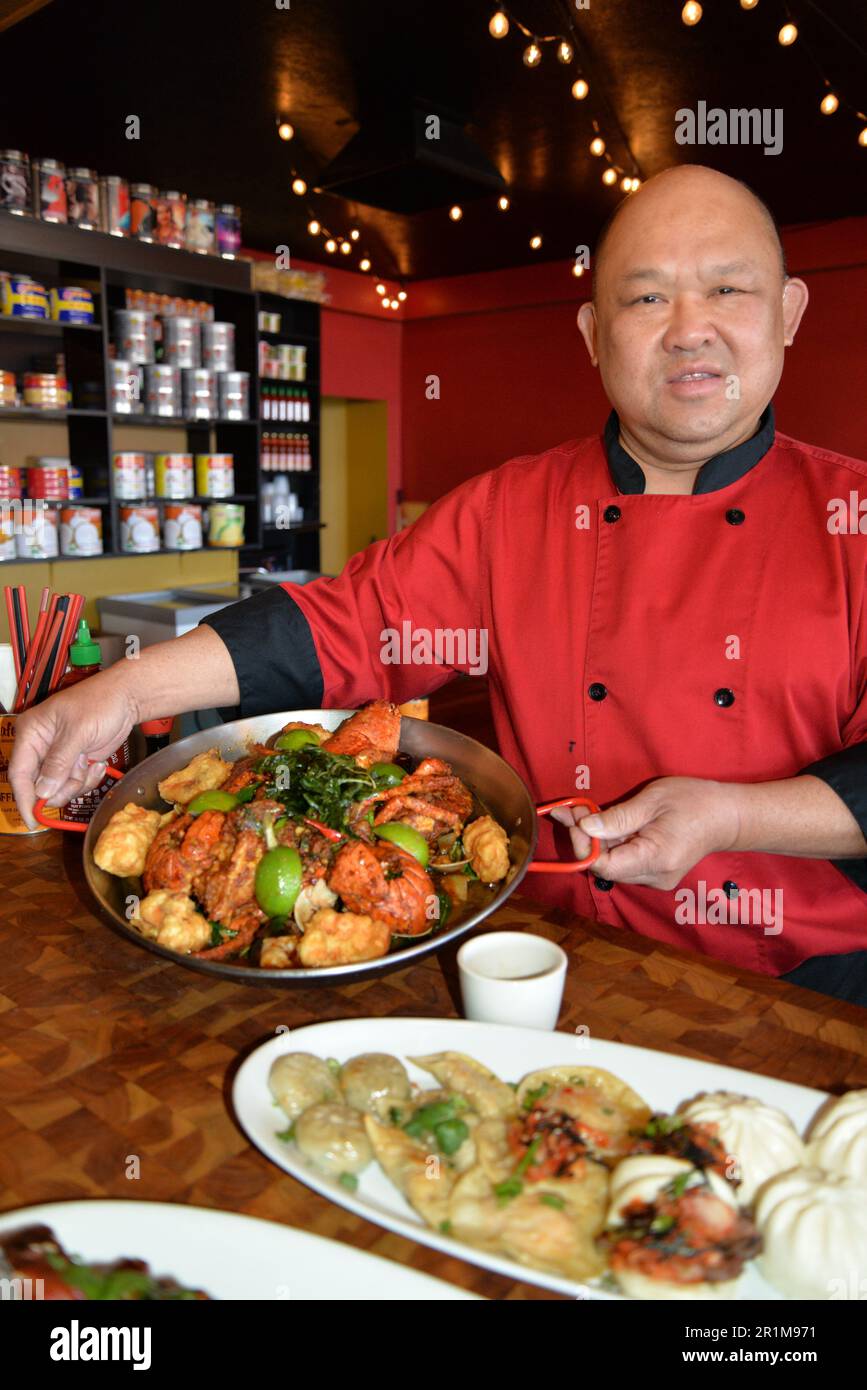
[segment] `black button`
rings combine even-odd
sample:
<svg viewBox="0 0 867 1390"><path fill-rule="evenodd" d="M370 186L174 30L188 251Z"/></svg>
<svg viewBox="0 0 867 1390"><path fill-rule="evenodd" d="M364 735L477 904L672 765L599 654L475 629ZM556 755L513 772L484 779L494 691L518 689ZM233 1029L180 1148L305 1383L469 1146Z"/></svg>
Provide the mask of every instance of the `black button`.
<svg viewBox="0 0 867 1390"><path fill-rule="evenodd" d="M611 881L600 878L594 876L594 882L597 888L601 891L608 892L612 890L615 884Z"/></svg>
<svg viewBox="0 0 867 1390"><path fill-rule="evenodd" d="M725 688L720 688L715 691L714 696L714 702L719 706L725 708L730 707L735 701L735 696L731 689Z"/></svg>
<svg viewBox="0 0 867 1390"><path fill-rule="evenodd" d="M598 702L604 700L607 696L608 692L604 684L593 682L588 689L588 694L591 699Z"/></svg>
<svg viewBox="0 0 867 1390"><path fill-rule="evenodd" d="M616 505L611 505L606 507L603 513L603 520L607 523L614 523L621 519L621 510Z"/></svg>
<svg viewBox="0 0 867 1390"><path fill-rule="evenodd" d="M741 509L733 508L726 511L725 516L727 522L733 526L740 526L745 520L745 514Z"/></svg>
<svg viewBox="0 0 867 1390"><path fill-rule="evenodd" d="M726 880L722 886L723 890L727 897L732 898L737 896L739 892L739 888L738 884L730 880Z"/></svg>

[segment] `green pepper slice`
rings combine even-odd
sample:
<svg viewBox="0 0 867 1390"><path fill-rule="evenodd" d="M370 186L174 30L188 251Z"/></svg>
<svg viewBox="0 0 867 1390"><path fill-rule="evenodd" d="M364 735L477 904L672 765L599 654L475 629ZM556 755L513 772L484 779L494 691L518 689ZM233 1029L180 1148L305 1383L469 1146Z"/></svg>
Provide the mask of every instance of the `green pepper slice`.
<svg viewBox="0 0 867 1390"><path fill-rule="evenodd" d="M313 733L304 729L294 729L280 736L275 742L275 748L284 751L295 751L309 744L319 745L319 741Z"/></svg>
<svg viewBox="0 0 867 1390"><path fill-rule="evenodd" d="M302 877L302 862L298 851L292 847L279 845L264 854L256 869L254 888L257 903L268 917L281 917L290 913L293 909L301 887Z"/></svg>
<svg viewBox="0 0 867 1390"><path fill-rule="evenodd" d="M404 769L392 762L380 762L371 766L370 772L378 788L391 788L403 781L407 774Z"/></svg>
<svg viewBox="0 0 867 1390"><path fill-rule="evenodd" d="M220 790L212 790L201 793L192 799L186 808L187 813L196 816L208 810L212 810L228 812L235 808L238 803L238 798L233 794Z"/></svg>
<svg viewBox="0 0 867 1390"><path fill-rule="evenodd" d="M402 823L390 822L374 828L374 834L378 837L396 845L411 855L420 863L422 867L426 867L429 861L429 847L423 836L412 827Z"/></svg>

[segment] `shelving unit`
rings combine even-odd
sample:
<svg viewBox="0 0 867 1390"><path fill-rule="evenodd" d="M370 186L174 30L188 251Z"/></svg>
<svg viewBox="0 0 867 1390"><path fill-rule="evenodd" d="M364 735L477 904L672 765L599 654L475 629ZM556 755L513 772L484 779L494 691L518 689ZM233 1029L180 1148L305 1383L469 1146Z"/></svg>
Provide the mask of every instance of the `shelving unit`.
<svg viewBox="0 0 867 1390"><path fill-rule="evenodd" d="M104 555L137 559L120 548L120 507L128 501L116 498L110 459L119 450L141 451L141 443L129 443L129 431L154 431L153 453L178 451L178 445L160 442L166 430L184 434L183 453L232 453L237 493L228 499L186 498L205 506L211 501L238 501L245 505L245 540L238 561L251 566L272 559L278 567L318 569L320 520L319 451L319 305L256 292L251 288L249 263L217 258L0 213L0 270L29 274L47 286L83 286L94 295L96 322L89 326L0 317L0 369L21 373L31 369L32 358L45 360L54 352L63 351L74 406L61 410L0 408L0 428L16 422L65 424L68 443L56 450L81 469L86 496L73 502L102 508ZM136 289L212 303L215 319L235 324L236 369L250 373L250 419L209 421L109 413L112 311L126 307L126 290ZM303 510L304 520L287 527L262 529L262 436L265 431L310 435L311 472L286 474ZM300 343L307 347L308 381L288 383L308 389L311 419L304 424L260 419L259 336L271 343ZM259 308L281 314L281 333L259 335ZM147 498L140 501L158 504L167 499ZM46 563L21 559L9 563Z"/></svg>

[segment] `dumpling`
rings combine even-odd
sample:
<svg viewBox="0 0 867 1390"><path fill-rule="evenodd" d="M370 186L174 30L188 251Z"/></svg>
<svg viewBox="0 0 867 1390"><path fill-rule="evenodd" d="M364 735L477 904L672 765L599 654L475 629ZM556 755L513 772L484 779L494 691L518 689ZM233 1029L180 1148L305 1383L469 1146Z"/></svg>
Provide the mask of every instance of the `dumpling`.
<svg viewBox="0 0 867 1390"><path fill-rule="evenodd" d="M159 889L150 893L140 902L138 919L134 919L132 924L138 928L143 936L166 948L186 955L204 949L210 944L212 931L210 923L198 909L192 899L185 893Z"/></svg>
<svg viewBox="0 0 867 1390"><path fill-rule="evenodd" d="M449 1052L409 1058L415 1064L434 1075L443 1086L463 1097L474 1111L482 1118L510 1118L517 1114L516 1096L512 1089L478 1061L461 1053Z"/></svg>
<svg viewBox="0 0 867 1390"><path fill-rule="evenodd" d="M326 1102L316 1104L304 1110L294 1124L294 1137L298 1148L323 1173L338 1178L345 1174L356 1176L372 1161L373 1151L364 1127L363 1119L357 1110L345 1105Z"/></svg>
<svg viewBox="0 0 867 1390"><path fill-rule="evenodd" d="M703 1095L680 1106L678 1113L706 1127L720 1138L731 1158L731 1172L726 1175L739 1182L738 1199L744 1205L751 1204L758 1190L765 1181L779 1173L803 1164L805 1160L804 1147L790 1119L781 1111L758 1100L726 1092L716 1092Z"/></svg>
<svg viewBox="0 0 867 1390"><path fill-rule="evenodd" d="M382 1053L364 1053L349 1059L342 1067L340 1073L340 1086L348 1105L388 1120L390 1110L396 1108L409 1099L411 1091L409 1078L403 1065L396 1057Z"/></svg>
<svg viewBox="0 0 867 1390"><path fill-rule="evenodd" d="M756 1254L761 1245L754 1225L740 1212L732 1187L713 1170L703 1172L682 1159L656 1154L626 1157L611 1175L611 1195L607 1221L611 1267L623 1291L632 1297L669 1300L734 1298L745 1261Z"/></svg>
<svg viewBox="0 0 867 1390"><path fill-rule="evenodd" d="M823 1172L819 1168L804 1167L781 1174L765 1184L756 1201L755 1218L765 1246L758 1263L767 1280L789 1298L804 1300L862 1299L867 1288L867 1186L848 1176Z"/></svg>
<svg viewBox="0 0 867 1390"><path fill-rule="evenodd" d="M633 1143L632 1133L644 1129L652 1113L641 1097L621 1079L601 1068L563 1065L534 1072L523 1078L516 1094L523 1114L539 1110L566 1115L573 1121L570 1127L579 1138L588 1154L601 1160L612 1160L630 1151Z"/></svg>
<svg viewBox="0 0 867 1390"><path fill-rule="evenodd" d="M111 874L121 877L140 877L144 872L148 851L159 830L162 818L160 812L147 809L133 802L129 802L112 816L97 841L93 854L94 860L98 867Z"/></svg>
<svg viewBox="0 0 867 1390"><path fill-rule="evenodd" d="M812 1124L808 1133L808 1162L828 1172L844 1174L867 1183L867 1089L852 1091L831 1100L822 1109Z"/></svg>
<svg viewBox="0 0 867 1390"><path fill-rule="evenodd" d="M160 796L169 803L185 806L201 793L220 788L231 772L233 764L224 761L215 747L195 756L187 766L173 773L157 784Z"/></svg>
<svg viewBox="0 0 867 1390"><path fill-rule="evenodd" d="M312 1054L297 1052L283 1055L272 1064L269 1075L269 1087L274 1098L289 1120L293 1121L312 1105L325 1101L339 1101L338 1084L334 1074L325 1061Z"/></svg>
<svg viewBox="0 0 867 1390"><path fill-rule="evenodd" d="M441 1229L448 1216L448 1199L456 1179L455 1170L437 1155L429 1153L426 1146L407 1135L401 1128L382 1125L370 1115L364 1115L364 1124L375 1155L386 1175L432 1229Z"/></svg>

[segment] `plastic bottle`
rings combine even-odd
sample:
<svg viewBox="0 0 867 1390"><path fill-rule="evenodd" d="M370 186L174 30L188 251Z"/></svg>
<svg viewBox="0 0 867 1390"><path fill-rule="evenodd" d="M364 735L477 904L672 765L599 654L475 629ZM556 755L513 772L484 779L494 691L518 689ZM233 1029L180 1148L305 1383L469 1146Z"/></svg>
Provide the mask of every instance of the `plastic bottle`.
<svg viewBox="0 0 867 1390"><path fill-rule="evenodd" d="M101 648L93 638L86 620L80 619L75 638L69 649L69 661L71 669L64 674L58 688L63 689L76 684L98 673L101 668ZM115 783L115 779L106 777L97 787L72 799L63 809L62 815L64 819L86 823L92 819L102 799ZM128 739L106 759L107 764L124 773L131 765L131 755Z"/></svg>

